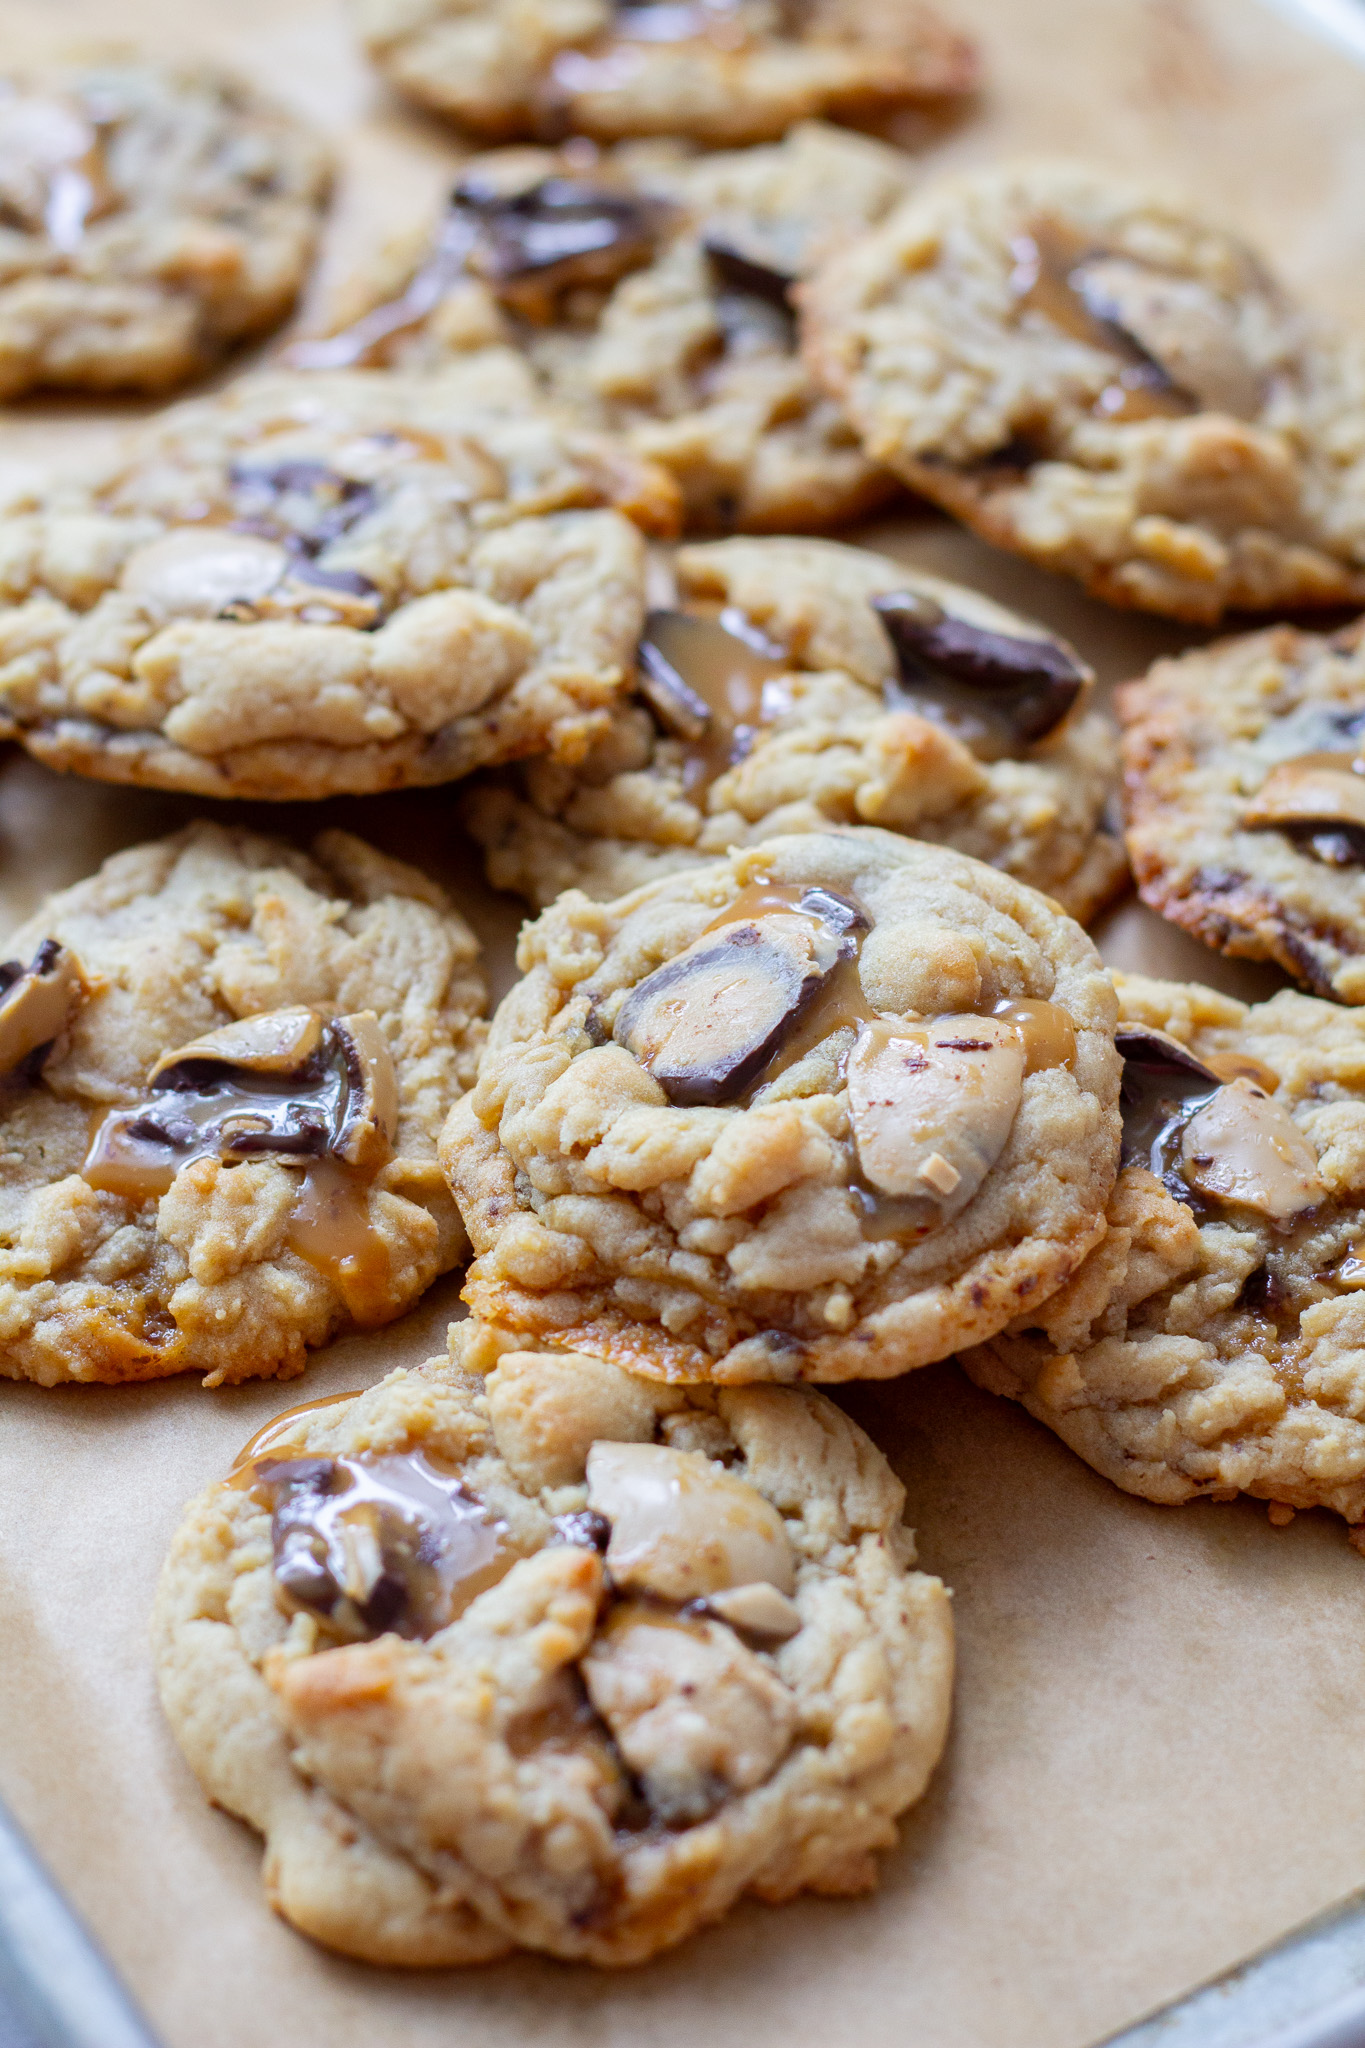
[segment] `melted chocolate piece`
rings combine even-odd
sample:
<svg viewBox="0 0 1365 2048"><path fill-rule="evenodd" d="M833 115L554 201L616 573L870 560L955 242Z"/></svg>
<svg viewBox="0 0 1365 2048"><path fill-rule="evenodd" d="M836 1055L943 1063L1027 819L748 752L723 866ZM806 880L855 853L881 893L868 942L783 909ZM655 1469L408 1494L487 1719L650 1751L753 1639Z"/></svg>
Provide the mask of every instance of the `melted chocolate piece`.
<svg viewBox="0 0 1365 2048"><path fill-rule="evenodd" d="M636 1056L677 1106L715 1105L735 1100L755 1084L843 960L857 951L856 931L868 923L859 908L830 891L789 888L790 903L770 890L768 900L736 904L680 956L657 969L634 989L617 1016L612 1037ZM792 927L798 917L808 919L813 928L806 942ZM750 893L762 898L762 884Z"/></svg>
<svg viewBox="0 0 1365 2048"><path fill-rule="evenodd" d="M271 1505L275 1581L287 1604L317 1613L336 1633L355 1640L392 1630L407 1637L427 1637L450 1621L505 1569L504 1526L489 1517L486 1507L457 1477L439 1471L420 1450L401 1454L261 1459L254 1466L253 1489L265 1494Z"/></svg>
<svg viewBox="0 0 1365 2048"><path fill-rule="evenodd" d="M1120 1023L1114 1038L1124 1063L1120 1100L1123 1126L1121 1165L1139 1165L1154 1173L1174 1198L1192 1207L1192 1193L1180 1170L1181 1141L1186 1124L1225 1085L1212 1069L1167 1034L1140 1025Z"/></svg>
<svg viewBox="0 0 1365 2048"><path fill-rule="evenodd" d="M378 1077L384 1103L376 1096L376 1073L348 1023L322 1026L314 1050L296 1062L269 1069L221 1057L188 1057L165 1064L155 1076L157 1083L137 1106L109 1112L99 1128L82 1172L92 1185L133 1198L163 1193L181 1167L197 1157L217 1157L231 1163L269 1154L316 1162L332 1154L356 1163L388 1147L381 1126L391 1121L392 1068Z"/></svg>
<svg viewBox="0 0 1365 2048"><path fill-rule="evenodd" d="M892 593L870 600L891 639L899 663L902 686L912 698L948 684L946 709L951 717L955 695L989 724L1003 725L1015 746L1028 747L1054 730L1068 714L1087 683L1087 672L1067 649L1053 640L1007 635L972 625L911 593Z"/></svg>
<svg viewBox="0 0 1365 2048"><path fill-rule="evenodd" d="M378 499L372 484L342 475L320 460L288 459L262 466L240 461L230 465L229 478L243 530L258 532L315 556L373 511Z"/></svg>
<svg viewBox="0 0 1365 2048"><path fill-rule="evenodd" d="M788 314L791 310L789 292L796 279L747 253L728 239L713 234L703 237L703 248L720 286L729 291L760 299Z"/></svg>
<svg viewBox="0 0 1365 2048"><path fill-rule="evenodd" d="M1342 824L1325 830L1306 825L1289 825L1282 827L1295 844L1323 864L1338 868L1365 865L1365 826Z"/></svg>
<svg viewBox="0 0 1365 2048"><path fill-rule="evenodd" d="M611 255L615 271L647 260L672 209L653 196L553 175L522 192L507 195L467 178L455 188L452 205L477 217L478 233L468 260L470 268L497 286L587 259Z"/></svg>

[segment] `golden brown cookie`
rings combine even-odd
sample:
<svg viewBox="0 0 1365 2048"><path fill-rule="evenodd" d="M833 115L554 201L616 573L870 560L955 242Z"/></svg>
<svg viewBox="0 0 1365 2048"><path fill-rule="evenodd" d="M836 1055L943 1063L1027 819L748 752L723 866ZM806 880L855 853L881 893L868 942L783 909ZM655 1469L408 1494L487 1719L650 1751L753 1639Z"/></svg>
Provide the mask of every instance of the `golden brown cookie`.
<svg viewBox="0 0 1365 2048"><path fill-rule="evenodd" d="M959 96L973 89L978 71L972 45L920 0L814 0L793 20L767 0L532 0L355 0L355 15L365 47L387 79L409 97L488 139L579 133L606 142L629 136L685 136L714 147L775 140L796 122L817 115L864 121L928 100Z"/></svg>
<svg viewBox="0 0 1365 2048"><path fill-rule="evenodd" d="M101 778L222 796L296 799L443 782L495 761L542 750L573 760L608 728L610 709L627 686L645 601L642 531L672 531L678 507L671 480L612 441L513 402L484 376L268 373L177 408L143 428L100 470L23 489L0 512L0 726L48 764Z"/></svg>
<svg viewBox="0 0 1365 2048"><path fill-rule="evenodd" d="M0 77L0 398L12 398L34 387L161 392L206 369L235 343L270 330L287 316L307 272L329 183L328 153L302 124L240 82L208 68L177 72L143 62L109 61L30 78Z"/></svg>
<svg viewBox="0 0 1365 2048"><path fill-rule="evenodd" d="M1123 886L1127 862L1110 818L1117 786L1117 741L1112 721L1092 706L1093 675L1064 641L977 593L864 550L814 540L732 540L683 550L677 559L675 606L650 611L639 651L637 698L576 768L541 758L473 784L461 807L467 825L487 851L489 879L543 908L568 886L603 900L774 834L869 822L957 849L1041 889L1085 923Z"/></svg>
<svg viewBox="0 0 1365 2048"><path fill-rule="evenodd" d="M1354 1523L1365 1521L1365 1045L1365 1016L1288 990L1252 1008L1198 986L1119 976L1126 1160L1109 1205L1109 1231L1065 1288L963 1361L977 1383L1019 1400L1097 1470L1128 1491L1165 1504L1246 1492L1293 1509L1327 1506Z"/></svg>
<svg viewBox="0 0 1365 2048"><path fill-rule="evenodd" d="M1233 607L1264 611L1365 600L1365 355L1355 338L1315 332L1251 250L1185 203L1098 168L1030 163L953 178L910 198L890 219L835 258L801 289L807 360L820 383L845 406L871 455L991 542L1073 576L1106 601L1209 623Z"/></svg>
<svg viewBox="0 0 1365 2048"><path fill-rule="evenodd" d="M346 1326L379 1326L405 1311L465 1250L465 1238L435 1158L442 1120L475 1071L485 993L473 936L434 882L343 832L322 833L310 856L251 833L203 824L113 856L94 877L49 898L8 943L14 957L0 967L0 1206L0 1375L40 1382L146 1380L195 1369L211 1384L300 1373L309 1350Z"/></svg>
<svg viewBox="0 0 1365 2048"><path fill-rule="evenodd" d="M208 1795L266 1836L266 1895L283 1917L325 1945L382 1965L472 1964L519 1947L609 1966L640 1962L719 1917L746 1891L767 1900L870 1889L899 1815L921 1795L947 1735L952 1669L951 1611L942 1583L916 1570L900 1485L877 1449L832 1403L810 1390L660 1388L593 1358L509 1352L484 1383L442 1362L392 1375L369 1393L286 1419L189 1508L163 1572L155 1618L161 1696L178 1742Z"/></svg>
<svg viewBox="0 0 1365 2048"><path fill-rule="evenodd" d="M515 1337L591 1354L665 1381L837 1380L895 1375L983 1338L1058 1288L1102 1234L1119 1139L1113 989L1087 936L1046 897L950 850L866 827L776 838L604 905L571 891L521 934L522 980L497 1010L476 1088L447 1122L441 1153L477 1255L464 1294L479 1319Z"/></svg>
<svg viewBox="0 0 1365 2048"><path fill-rule="evenodd" d="M1320 995L1365 1003L1365 621L1329 638L1282 625L1165 660L1117 694L1123 733L1126 834L1135 876L1145 901L1209 945L1236 957L1273 960Z"/></svg>

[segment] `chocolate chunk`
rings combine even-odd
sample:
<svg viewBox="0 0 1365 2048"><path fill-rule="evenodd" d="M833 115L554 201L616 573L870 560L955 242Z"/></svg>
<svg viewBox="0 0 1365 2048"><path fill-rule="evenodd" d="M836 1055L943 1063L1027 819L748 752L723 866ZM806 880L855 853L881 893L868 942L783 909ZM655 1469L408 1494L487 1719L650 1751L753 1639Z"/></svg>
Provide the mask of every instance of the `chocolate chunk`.
<svg viewBox="0 0 1365 2048"><path fill-rule="evenodd" d="M829 897L841 921L827 924L820 908L794 905L792 914L763 916L731 923L705 934L676 959L657 969L634 989L617 1016L612 1036L639 1059L675 1105L714 1105L736 1099L756 1081L851 946L852 923L844 899Z"/></svg>
<svg viewBox="0 0 1365 2048"><path fill-rule="evenodd" d="M740 247L732 240L713 233L703 237L703 248L720 286L729 291L758 298L786 313L791 311L789 293L795 279Z"/></svg>
<svg viewBox="0 0 1365 2048"><path fill-rule="evenodd" d="M309 556L317 555L368 515L378 502L374 487L367 482L344 476L318 460L290 459L267 465L235 462L228 473L242 529L279 539Z"/></svg>
<svg viewBox="0 0 1365 2048"><path fill-rule="evenodd" d="M1159 1029L1122 1022L1116 1030L1115 1043L1125 1063L1120 1098L1123 1128L1121 1164L1142 1166L1152 1172L1176 1199L1189 1205L1192 1193L1179 1168L1182 1136L1189 1120L1222 1086L1221 1078L1177 1039Z"/></svg>
<svg viewBox="0 0 1365 2048"><path fill-rule="evenodd" d="M979 627L948 613L913 592L891 593L870 600L893 642L904 686L911 692L933 692L936 683L944 681L977 700L975 708L991 719L1003 721L1016 744L1029 747L1055 729L1070 711L1090 679L1090 673L1070 650L1055 639L1014 636Z"/></svg>
<svg viewBox="0 0 1365 2048"><path fill-rule="evenodd" d="M408 1637L423 1637L446 1625L480 1591L496 1581L511 1560L503 1545L504 1529L460 1480L437 1469L420 1450L401 1454L260 1459L254 1470L254 1488L271 1502L274 1576L286 1604L316 1613L336 1635L356 1640L392 1629Z"/></svg>
<svg viewBox="0 0 1365 2048"><path fill-rule="evenodd" d="M82 1172L92 1185L136 1199L165 1191L180 1168L194 1158L215 1156L231 1162L269 1154L315 1161L326 1156L371 1173L390 1156L397 1119L397 1088L390 1056L373 1013L359 1013L324 1025L312 1010L292 1009L241 1020L164 1056L149 1076L149 1094L134 1108L111 1111L98 1129Z"/></svg>
<svg viewBox="0 0 1365 2048"><path fill-rule="evenodd" d="M81 965L75 954L51 937L41 942L27 968L16 960L0 964L0 1076L16 1075L35 1082L53 1046L88 994Z"/></svg>
<svg viewBox="0 0 1365 2048"><path fill-rule="evenodd" d="M710 737L723 752L736 734L761 726L781 706L764 702L766 688L790 670L784 653L731 630L724 622L669 609L650 610L637 654L640 691L665 730L694 744Z"/></svg>
<svg viewBox="0 0 1365 2048"><path fill-rule="evenodd" d="M648 195L564 177L549 177L528 189L507 196L473 180L465 180L454 189L453 204L477 215L480 230L469 258L469 268L498 286L566 265L588 263L591 273L606 280L635 263L647 261L673 210L664 202Z"/></svg>

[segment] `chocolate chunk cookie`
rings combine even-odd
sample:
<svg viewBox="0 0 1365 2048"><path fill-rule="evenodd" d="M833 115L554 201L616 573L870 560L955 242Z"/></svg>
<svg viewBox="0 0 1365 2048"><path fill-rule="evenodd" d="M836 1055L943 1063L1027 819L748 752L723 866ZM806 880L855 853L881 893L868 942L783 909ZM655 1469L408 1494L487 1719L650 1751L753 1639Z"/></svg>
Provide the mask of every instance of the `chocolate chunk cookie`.
<svg viewBox="0 0 1365 2048"><path fill-rule="evenodd" d="M1289 990L1251 1008L1205 988L1120 976L1125 1162L1110 1202L1108 1233L1064 1289L963 1361L977 1383L1018 1399L1096 1469L1128 1491L1165 1504L1245 1492L1295 1508L1327 1506L1354 1523L1365 1520L1365 1047L1365 1016Z"/></svg>
<svg viewBox="0 0 1365 2048"><path fill-rule="evenodd" d="M342 304L331 336L297 345L289 359L304 368L376 364L419 370L514 349L522 360L526 391L568 407L576 419L624 435L639 456L660 463L677 481L691 526L783 531L832 525L866 513L898 488L891 472L868 459L842 410L816 387L798 356L791 288L831 242L883 216L906 189L912 161L897 150L818 123L805 123L778 145L705 158L675 146L631 144L599 155L581 141L560 152L524 148L492 152L467 163L436 229L419 245L404 244Z"/></svg>
<svg viewBox="0 0 1365 2048"><path fill-rule="evenodd" d="M1120 692L1129 853L1142 895L1154 908L1225 954L1275 961L1319 994L1352 1003L1365 1002L1365 620L1329 639L1282 626L1165 660Z"/></svg>
<svg viewBox="0 0 1365 2048"><path fill-rule="evenodd" d="M587 1352L664 1381L836 1380L896 1375L986 1336L1059 1287L1102 1233L1119 1140L1113 989L1085 933L1043 896L957 853L866 827L776 838L602 906L571 891L521 935L522 980L498 1009L476 1089L450 1116L441 1153L477 1254L464 1295L483 1322L541 1343Z"/></svg>
<svg viewBox="0 0 1365 2048"><path fill-rule="evenodd" d="M435 1156L446 1111L474 1076L485 993L474 938L433 882L342 832L324 832L309 857L254 834L202 824L112 857L95 877L51 897L7 943L12 956L0 969L0 1208L0 1375L40 1382L145 1380L196 1369L212 1384L300 1373L308 1351L346 1325L377 1326L403 1313L466 1246Z"/></svg>
<svg viewBox="0 0 1365 2048"><path fill-rule="evenodd" d="M644 608L644 552L639 529L615 505L654 530L668 529L676 506L670 480L610 442L529 412L502 409L456 375L434 380L355 372L331 376L268 374L175 410L145 428L99 473L53 484L0 517L0 727L49 764L102 778L232 797L305 798L445 781L478 766L541 750L574 759L609 728L609 710L628 682Z"/></svg>
<svg viewBox="0 0 1365 2048"><path fill-rule="evenodd" d="M389 81L409 97L491 140L576 133L607 142L631 136L683 136L720 148L775 139L801 119L818 115L865 121L929 100L962 95L975 87L977 68L973 46L920 0L805 0L799 5L761 0L494 0L355 0L354 11L366 49Z"/></svg>
<svg viewBox="0 0 1365 2048"><path fill-rule="evenodd" d="M519 1947L604 1965L638 1963L718 1918L746 1891L775 1903L805 1890L848 1894L876 1884L874 1851L894 1844L896 1818L920 1796L944 1744L950 1706L953 1629L942 1583L916 1570L901 1486L874 1445L826 1398L804 1389L665 1389L594 1358L494 1348L487 1384L439 1360L346 1402L287 1417L189 1508L163 1572L155 1617L161 1696L179 1744L208 1795L266 1836L266 1891L277 1912L329 1948L390 1966L476 1963Z"/></svg>
<svg viewBox="0 0 1365 2048"><path fill-rule="evenodd" d="M237 81L207 69L181 73L139 63L111 62L33 78L0 77L0 398L12 398L36 386L163 391L203 371L235 343L268 331L286 317L306 273L329 183L327 152L302 125Z"/></svg>
<svg viewBox="0 0 1365 2048"><path fill-rule="evenodd" d="M954 179L907 201L887 222L834 259L801 289L808 362L862 431L868 452L990 541L1073 576L1107 601L1208 623L1232 607L1262 610L1365 600L1365 363L1355 342L1312 330L1250 250L1182 204L1105 172L1056 165L1027 165Z"/></svg>
<svg viewBox="0 0 1365 2048"><path fill-rule="evenodd" d="M473 788L465 803L466 823L487 850L489 879L543 907L570 885L602 900L775 833L869 822L953 847L1043 889L1083 923L1119 888L1127 872L1122 846L1104 822L1117 778L1116 734L1109 718L1090 707L1092 675L1064 643L978 594L868 552L822 541L734 540L684 550L677 560L677 605L649 613L640 650L637 699L575 769L540 758Z"/></svg>

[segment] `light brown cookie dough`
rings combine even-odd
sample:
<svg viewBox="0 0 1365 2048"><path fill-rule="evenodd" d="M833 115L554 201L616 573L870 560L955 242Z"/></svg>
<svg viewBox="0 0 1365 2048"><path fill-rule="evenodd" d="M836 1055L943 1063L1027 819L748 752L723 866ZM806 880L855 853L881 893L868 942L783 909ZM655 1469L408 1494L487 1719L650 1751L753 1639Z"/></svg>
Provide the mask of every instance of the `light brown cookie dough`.
<svg viewBox="0 0 1365 2048"><path fill-rule="evenodd" d="M441 1361L391 1376L364 1396L295 1416L189 1508L161 1577L155 1628L162 1700L179 1744L208 1795L266 1836L266 1892L275 1910L317 1941L377 1964L471 1964L520 1947L609 1966L640 1962L721 1916L745 1891L775 1903L807 1890L842 1895L875 1885L874 1852L895 1843L897 1817L921 1795L947 1735L953 1632L943 1584L916 1570L902 1487L870 1440L824 1396L798 1389L684 1390L650 1385L594 1358L498 1351L483 1332L487 1384Z"/></svg>
<svg viewBox="0 0 1365 2048"><path fill-rule="evenodd" d="M12 957L0 971L0 1375L43 1383L140 1381L196 1369L212 1384L300 1373L308 1351L347 1325L377 1326L403 1313L466 1248L435 1154L445 1113L474 1076L485 994L474 937L434 883L342 831L322 833L310 856L251 833L201 824L113 856L93 878L52 896L6 944Z"/></svg>
<svg viewBox="0 0 1365 2048"><path fill-rule="evenodd" d="M977 83L976 55L970 42L920 0L815 0L790 11L767 0L662 0L662 4L612 4L612 0L352 0L364 46L389 82L412 99L489 139L580 134L605 142L633 136L684 136L716 148L775 140L797 122L816 115L867 122L919 103L964 95Z"/></svg>
<svg viewBox="0 0 1365 2048"><path fill-rule="evenodd" d="M1118 975L1125 1068L1125 1162L1109 1206L1109 1232L1065 1288L963 1361L977 1383L1019 1400L1097 1470L1128 1491L1165 1504L1245 1492L1295 1509L1325 1505L1354 1523L1365 1520L1365 1030L1362 1014L1288 990L1252 1008L1201 987Z"/></svg>
<svg viewBox="0 0 1365 2048"><path fill-rule="evenodd" d="M1352 339L1314 332L1249 249L1180 202L1104 171L1055 164L1028 164L956 178L907 201L888 221L832 260L801 292L807 362L861 431L868 452L990 541L1072 576L1107 601L1208 623L1230 608L1267 610L1365 599L1365 349Z"/></svg>
<svg viewBox="0 0 1365 2048"><path fill-rule="evenodd" d="M1365 1003L1365 620L1327 638L1282 625L1158 662L1147 676L1120 690L1128 848L1143 899L1205 943L1232 956L1274 961L1319 994L1350 1003Z"/></svg>
<svg viewBox="0 0 1365 2048"><path fill-rule="evenodd" d="M308 268L330 179L327 151L300 123L238 81L206 68L179 73L143 63L109 62L33 78L0 77L0 398L13 398L35 387L163 391L206 369L234 344L278 325L289 312Z"/></svg>
<svg viewBox="0 0 1365 2048"><path fill-rule="evenodd" d="M223 796L291 799L437 783L529 751L576 759L608 728L610 709L627 684L645 603L641 530L670 531L677 505L669 479L609 440L495 401L486 380L404 378L357 371L330 376L271 373L178 408L138 432L102 470L31 489L0 516L0 727L50 765L99 777Z"/></svg>
<svg viewBox="0 0 1365 2048"><path fill-rule="evenodd" d="M733 540L684 550L675 564L679 606L649 614L640 659L640 695L576 769L541 759L473 786L461 805L468 827L487 851L490 880L544 907L571 885L601 901L763 837L835 824L875 823L965 852L1045 891L1084 923L1119 889L1127 872L1122 846L1106 822L1117 779L1116 733L1110 719L1090 706L1093 676L1065 644L979 594L865 551L822 541ZM701 701L690 704L670 675Z"/></svg>
<svg viewBox="0 0 1365 2048"><path fill-rule="evenodd" d="M527 393L564 407L580 422L621 434L640 457L659 463L677 481L690 527L782 531L830 526L867 513L899 488L891 473L868 459L842 410L818 389L800 361L790 288L833 242L882 217L907 189L912 160L878 143L812 121L771 147L699 158L677 145L626 145L599 155L581 140L560 151L524 148L492 152L468 162L436 227L417 243L405 242L339 307L331 336L295 345L289 359L300 367L386 366L420 370L518 351Z"/></svg>
<svg viewBox="0 0 1365 2048"><path fill-rule="evenodd" d="M477 1255L464 1295L483 1322L669 1381L835 1380L894 1376L984 1337L1063 1283L1099 1235L1117 1161L1118 1121L1113 989L1086 935L1043 896L951 851L864 828L779 837L601 906L572 891L523 932L518 957L525 977L498 1008L476 1088L448 1121L440 1150Z"/></svg>

